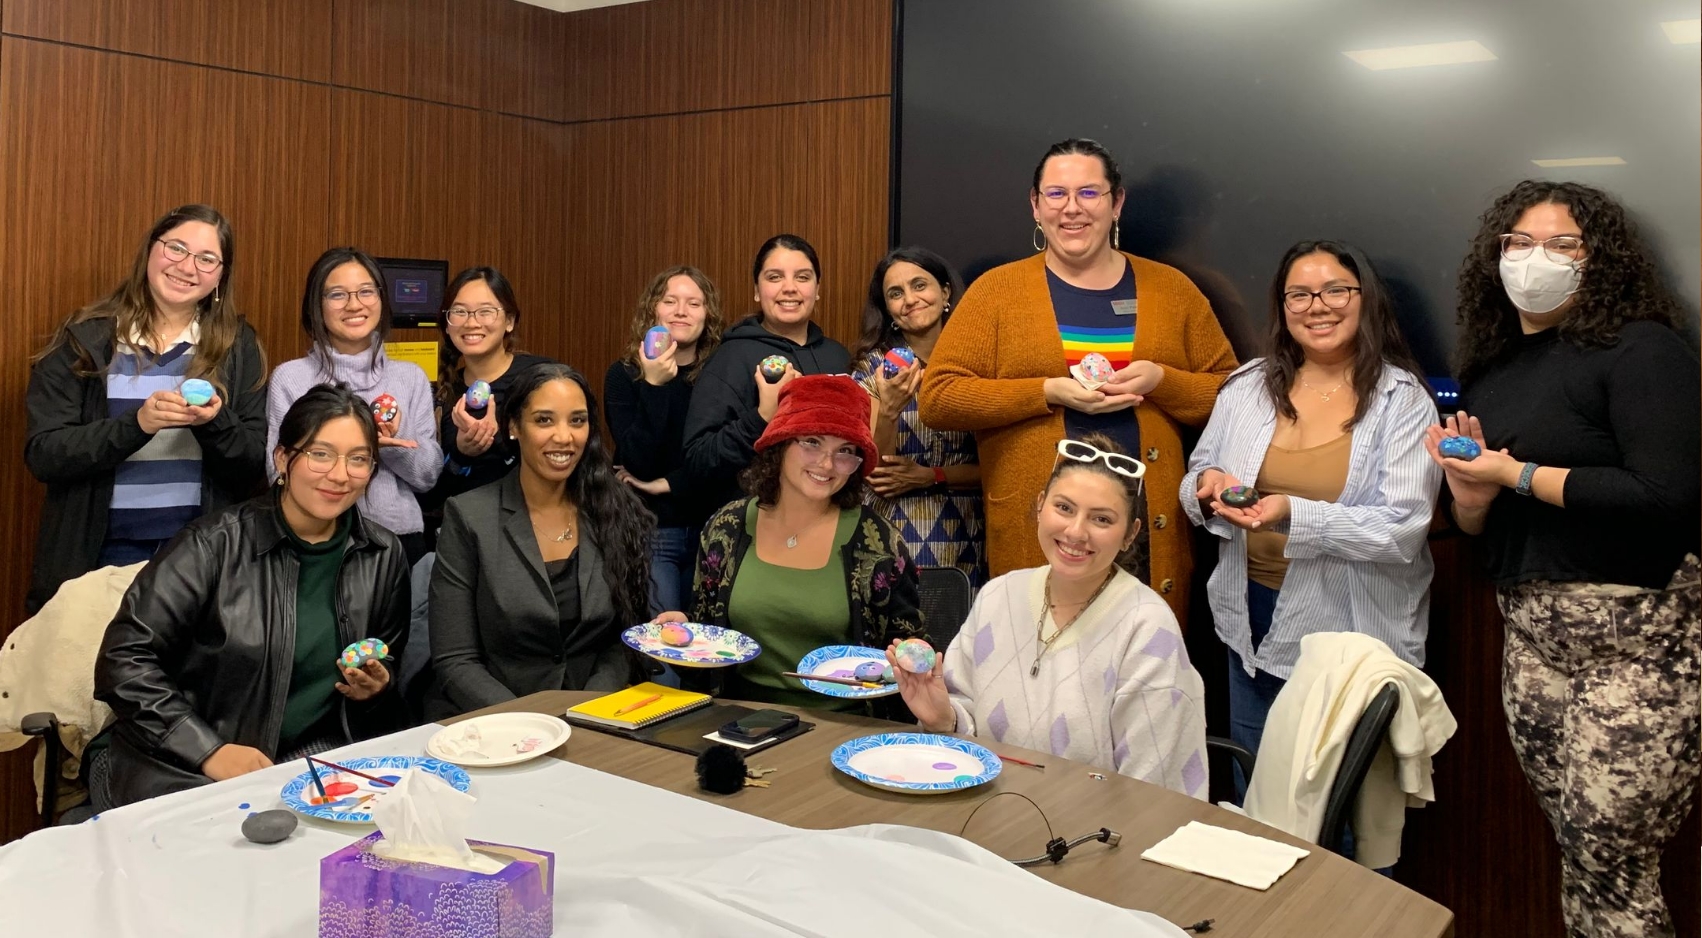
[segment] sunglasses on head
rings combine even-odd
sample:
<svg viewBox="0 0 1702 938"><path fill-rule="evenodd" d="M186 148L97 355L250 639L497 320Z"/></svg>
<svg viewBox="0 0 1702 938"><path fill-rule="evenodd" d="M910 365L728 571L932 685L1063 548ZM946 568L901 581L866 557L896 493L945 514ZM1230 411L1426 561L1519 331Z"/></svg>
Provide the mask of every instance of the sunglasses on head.
<svg viewBox="0 0 1702 938"><path fill-rule="evenodd" d="M1133 457L1124 454L1105 452L1092 445L1080 441L1065 439L1058 443L1057 452L1060 457L1083 463L1103 462L1108 469L1119 475L1139 481L1143 479L1146 465Z"/></svg>

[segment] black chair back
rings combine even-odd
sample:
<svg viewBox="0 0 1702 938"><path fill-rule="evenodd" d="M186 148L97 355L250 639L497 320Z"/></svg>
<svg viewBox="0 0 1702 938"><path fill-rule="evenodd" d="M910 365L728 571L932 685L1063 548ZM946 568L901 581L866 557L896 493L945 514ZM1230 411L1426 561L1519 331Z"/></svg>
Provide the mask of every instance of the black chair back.
<svg viewBox="0 0 1702 938"><path fill-rule="evenodd" d="M1327 799L1317 844L1333 851L1340 851L1344 830L1354 810L1361 788L1373 761L1384 741L1400 702L1399 686L1393 682L1383 686L1372 699L1358 721L1346 745L1340 768Z"/></svg>
<svg viewBox="0 0 1702 938"><path fill-rule="evenodd" d="M923 567L918 567L920 583L919 601L928 640L941 653L945 652L967 618L974 598L974 589L966 573L958 567Z"/></svg>

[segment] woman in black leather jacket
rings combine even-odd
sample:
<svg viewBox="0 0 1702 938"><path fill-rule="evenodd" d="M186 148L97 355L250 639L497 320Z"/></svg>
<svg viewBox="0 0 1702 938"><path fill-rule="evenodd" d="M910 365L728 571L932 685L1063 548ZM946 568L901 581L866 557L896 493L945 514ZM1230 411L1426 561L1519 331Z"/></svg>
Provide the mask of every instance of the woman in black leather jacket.
<svg viewBox="0 0 1702 938"><path fill-rule="evenodd" d="M90 793L97 810L233 777L400 726L399 694L389 691L391 670L375 660L358 669L342 668L338 656L346 645L371 636L387 642L393 658L401 653L410 609L407 563L396 535L361 517L354 507L374 469L378 434L368 404L345 388L319 385L298 400L283 420L274 457L280 478L272 493L192 522L155 557L133 582L107 632L96 664L95 695L114 709L117 721L90 749Z"/></svg>

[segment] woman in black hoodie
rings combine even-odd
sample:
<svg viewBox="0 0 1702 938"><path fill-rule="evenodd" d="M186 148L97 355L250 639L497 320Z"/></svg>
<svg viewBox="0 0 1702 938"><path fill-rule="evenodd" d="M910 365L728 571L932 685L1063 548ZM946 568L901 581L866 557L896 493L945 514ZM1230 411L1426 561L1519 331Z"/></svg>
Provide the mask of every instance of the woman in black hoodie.
<svg viewBox="0 0 1702 938"><path fill-rule="evenodd" d="M693 392L685 426L685 460L689 471L711 483L716 505L741 497L736 479L754 456L754 445L776 410L780 388L799 375L849 373L850 357L846 347L827 337L811 319L819 296L820 266L815 249L801 237L784 233L770 238L760 247L752 267L758 311L726 331L720 346L705 364ZM783 377L773 384L762 378L759 365L767 357L779 355L790 362Z"/></svg>

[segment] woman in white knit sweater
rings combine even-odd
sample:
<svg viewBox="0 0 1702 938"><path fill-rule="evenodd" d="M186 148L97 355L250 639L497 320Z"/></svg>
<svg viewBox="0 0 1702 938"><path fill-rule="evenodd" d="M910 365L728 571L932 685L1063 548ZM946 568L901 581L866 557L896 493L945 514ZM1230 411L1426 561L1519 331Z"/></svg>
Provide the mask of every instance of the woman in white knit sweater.
<svg viewBox="0 0 1702 938"><path fill-rule="evenodd" d="M1046 752L1147 781L1204 800L1207 794L1203 681L1189 662L1175 614L1155 591L1121 569L1115 562L1134 542L1141 521L1133 514L1144 465L1103 437L1091 435L1080 441L1063 440L1052 474L1036 501L1037 533L1048 566L1014 571L992 580L980 592L966 622L946 652L943 667L918 676L895 666L903 699L926 730L976 736Z"/></svg>

